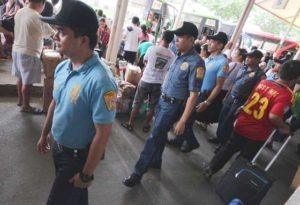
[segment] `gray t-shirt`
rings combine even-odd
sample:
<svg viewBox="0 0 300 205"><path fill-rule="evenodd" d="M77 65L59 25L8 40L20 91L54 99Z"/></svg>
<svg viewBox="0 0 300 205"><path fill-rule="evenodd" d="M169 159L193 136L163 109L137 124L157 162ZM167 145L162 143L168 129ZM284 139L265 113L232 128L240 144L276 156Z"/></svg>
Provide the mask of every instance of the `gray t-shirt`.
<svg viewBox="0 0 300 205"><path fill-rule="evenodd" d="M157 83L162 84L164 80L165 75L169 68L171 64L175 59L175 56L171 50L162 46L153 46L148 49L143 59L147 61L147 64L143 73L142 79L141 80L148 83Z"/></svg>

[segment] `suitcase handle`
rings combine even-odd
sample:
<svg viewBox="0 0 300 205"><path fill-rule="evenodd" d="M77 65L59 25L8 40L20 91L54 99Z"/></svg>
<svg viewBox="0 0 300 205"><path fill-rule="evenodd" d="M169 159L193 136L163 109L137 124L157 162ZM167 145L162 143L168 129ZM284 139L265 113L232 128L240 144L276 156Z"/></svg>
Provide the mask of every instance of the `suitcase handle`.
<svg viewBox="0 0 300 205"><path fill-rule="evenodd" d="M291 138L291 134L285 141L278 151L269 163L264 170L267 172L278 157L279 155L285 147L290 140ZM269 137L268 138L260 149L254 157L251 162L251 164L255 164L256 161L259 156L268 143L271 141L272 137L276 131L277 130L273 130Z"/></svg>

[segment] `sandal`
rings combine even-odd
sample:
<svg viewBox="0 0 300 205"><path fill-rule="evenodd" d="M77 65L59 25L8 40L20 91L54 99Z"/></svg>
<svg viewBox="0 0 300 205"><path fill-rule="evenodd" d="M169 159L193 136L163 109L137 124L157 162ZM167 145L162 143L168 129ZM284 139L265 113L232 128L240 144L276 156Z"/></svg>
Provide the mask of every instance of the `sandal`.
<svg viewBox="0 0 300 205"><path fill-rule="evenodd" d="M17 106L21 107L22 105L22 103L18 103Z"/></svg>
<svg viewBox="0 0 300 205"><path fill-rule="evenodd" d="M133 129L132 124L131 126L128 122L124 122L120 124L129 131L133 131Z"/></svg>
<svg viewBox="0 0 300 205"><path fill-rule="evenodd" d="M147 132L145 133L149 132L150 128L151 130L151 126L144 126L142 130L144 131L142 132Z"/></svg>
<svg viewBox="0 0 300 205"><path fill-rule="evenodd" d="M30 107L32 108L26 109L22 108L21 111L21 112L26 113L37 115L40 115L44 113L43 110L40 109L35 107Z"/></svg>

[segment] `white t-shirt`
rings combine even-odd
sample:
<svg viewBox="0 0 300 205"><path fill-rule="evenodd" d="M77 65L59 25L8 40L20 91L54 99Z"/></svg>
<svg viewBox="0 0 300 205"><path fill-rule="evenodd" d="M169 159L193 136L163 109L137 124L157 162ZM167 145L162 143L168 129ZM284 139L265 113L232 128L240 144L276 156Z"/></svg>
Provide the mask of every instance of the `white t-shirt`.
<svg viewBox="0 0 300 205"><path fill-rule="evenodd" d="M125 46L124 49L126 51L137 52L138 49L139 37L140 36L142 32L140 28L134 25L127 27L126 28ZM129 29L133 29L131 30L129 32Z"/></svg>
<svg viewBox="0 0 300 205"><path fill-rule="evenodd" d="M148 61L142 76L141 80L148 83L157 83L162 84L164 80L165 75L171 65L175 59L175 56L172 51L162 46L151 46L147 51L143 59Z"/></svg>
<svg viewBox="0 0 300 205"><path fill-rule="evenodd" d="M43 45L43 38L49 38L50 36L55 34L55 31L47 24L43 22L39 19L40 15L38 12L28 7L24 7L17 12L15 16L14 37L13 51L19 53L37 57L40 57L42 51Z"/></svg>

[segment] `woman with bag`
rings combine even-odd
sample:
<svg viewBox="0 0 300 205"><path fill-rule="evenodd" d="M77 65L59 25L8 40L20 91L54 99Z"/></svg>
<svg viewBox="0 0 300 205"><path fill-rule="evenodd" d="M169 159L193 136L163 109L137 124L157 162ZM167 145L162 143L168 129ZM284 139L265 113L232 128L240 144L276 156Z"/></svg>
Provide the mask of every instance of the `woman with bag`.
<svg viewBox="0 0 300 205"><path fill-rule="evenodd" d="M110 35L110 30L107 25L105 20L106 19L102 17L99 21L98 36L98 46L99 48L102 52L102 56L105 58L106 51Z"/></svg>

